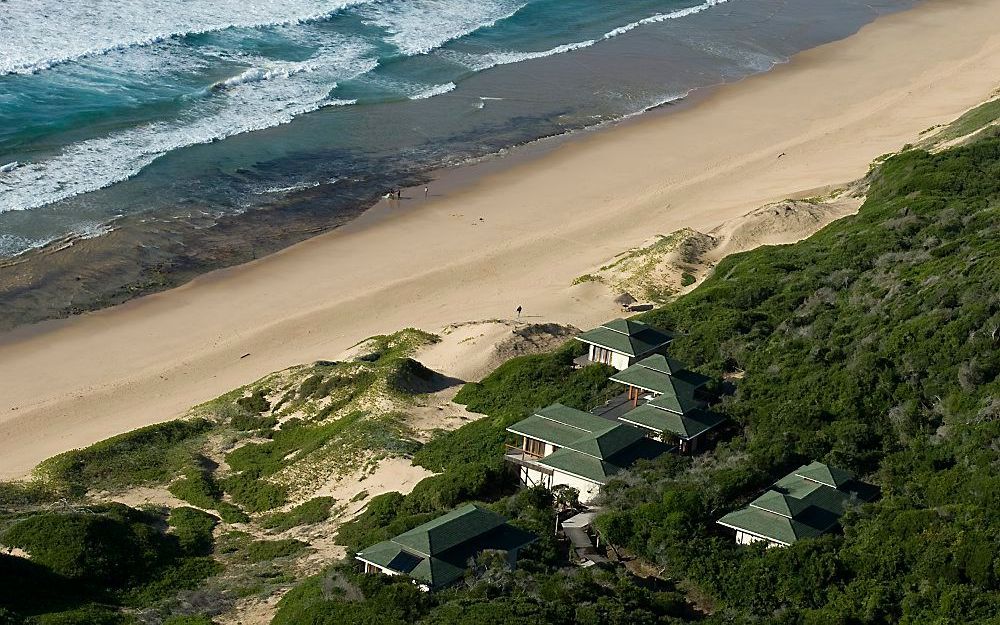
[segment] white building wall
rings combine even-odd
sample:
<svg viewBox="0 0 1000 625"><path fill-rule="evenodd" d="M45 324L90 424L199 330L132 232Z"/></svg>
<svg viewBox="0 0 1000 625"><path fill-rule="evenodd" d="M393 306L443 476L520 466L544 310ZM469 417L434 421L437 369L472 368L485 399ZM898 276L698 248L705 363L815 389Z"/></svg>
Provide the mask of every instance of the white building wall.
<svg viewBox="0 0 1000 625"><path fill-rule="evenodd" d="M736 543L742 545L747 545L760 542L766 542L768 548L783 546L778 543L773 542L759 536L738 530L736 534Z"/></svg>
<svg viewBox="0 0 1000 625"><path fill-rule="evenodd" d="M561 472L555 471L552 477L552 486L563 485L576 489L579 493L579 501L582 503L590 503L597 495L601 487L601 485Z"/></svg>
<svg viewBox="0 0 1000 625"><path fill-rule="evenodd" d="M633 364L632 359L628 355L612 352L612 366L620 371L626 369Z"/></svg>
<svg viewBox="0 0 1000 625"><path fill-rule="evenodd" d="M551 477L539 471L525 467L521 467L520 472L520 479L522 483L529 487L538 486L543 486L547 488L552 488Z"/></svg>

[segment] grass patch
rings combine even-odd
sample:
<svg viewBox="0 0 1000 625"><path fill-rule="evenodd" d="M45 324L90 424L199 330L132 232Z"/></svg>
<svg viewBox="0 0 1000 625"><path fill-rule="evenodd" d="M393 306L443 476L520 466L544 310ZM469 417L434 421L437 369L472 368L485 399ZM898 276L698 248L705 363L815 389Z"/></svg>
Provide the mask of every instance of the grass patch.
<svg viewBox="0 0 1000 625"><path fill-rule="evenodd" d="M282 532L297 526L314 524L327 520L330 516L331 509L335 502L333 497L317 497L301 504L286 512L272 513L262 518L259 523L262 527Z"/></svg>

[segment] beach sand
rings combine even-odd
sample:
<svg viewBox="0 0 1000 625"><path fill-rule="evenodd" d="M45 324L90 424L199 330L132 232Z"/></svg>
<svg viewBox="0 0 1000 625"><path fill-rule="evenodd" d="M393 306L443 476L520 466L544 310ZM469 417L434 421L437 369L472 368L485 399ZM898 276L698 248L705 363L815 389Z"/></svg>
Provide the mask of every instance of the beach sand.
<svg viewBox="0 0 1000 625"><path fill-rule="evenodd" d="M185 286L104 311L16 331L0 340L0 477L22 476L47 456L178 415L191 406L286 366L334 356L365 337L412 326L434 331L454 322L511 317L519 304L530 321L563 323L585 328L619 314L604 288L594 284L570 285L576 276L653 235L690 227L705 232L762 205L796 193L849 182L863 175L874 158L916 140L922 129L951 120L991 95L1000 79L1000 2L993 0L931 0L915 9L879 19L851 38L808 51L768 73L710 91L682 110L655 113L563 143L547 153L466 169L461 185L432 184L433 197L424 202L421 190L399 208L382 204L346 227L243 266L206 275Z"/></svg>

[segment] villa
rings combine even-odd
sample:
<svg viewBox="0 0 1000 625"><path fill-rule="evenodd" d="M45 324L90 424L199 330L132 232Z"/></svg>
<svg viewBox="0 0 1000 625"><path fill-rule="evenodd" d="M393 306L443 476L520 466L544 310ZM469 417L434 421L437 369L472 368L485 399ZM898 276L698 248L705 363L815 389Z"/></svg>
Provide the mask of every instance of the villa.
<svg viewBox="0 0 1000 625"><path fill-rule="evenodd" d="M614 367L619 370L624 370L637 361L650 355L663 352L673 339L670 334L656 329L640 321L628 320L619 318L604 324L597 328L578 335L576 339L588 345L588 354L581 358L581 364L594 363L603 363Z"/></svg>
<svg viewBox="0 0 1000 625"><path fill-rule="evenodd" d="M706 395L703 390L710 378L688 370L685 364L664 355L654 353L612 376L610 380L626 386L626 396L632 408L618 417L621 421L650 431L651 435L676 445L681 453L694 453L705 436L724 422L724 417L707 409Z"/></svg>
<svg viewBox="0 0 1000 625"><path fill-rule="evenodd" d="M391 539L374 545L356 554L356 559L363 563L365 573L380 573L388 575L410 577L421 590L428 591L446 586L462 578L473 560L484 551L498 551L506 553L508 567L515 568L519 550L536 541L537 537L507 524L505 517L473 504L468 504Z"/></svg>
<svg viewBox="0 0 1000 625"><path fill-rule="evenodd" d="M875 487L858 481L850 472L818 462L803 466L781 479L747 507L728 514L718 520L718 524L736 531L736 543L741 544L765 542L768 547L788 546L801 539L816 537L838 528L840 517L851 507L874 499Z"/></svg>
<svg viewBox="0 0 1000 625"><path fill-rule="evenodd" d="M520 438L518 446L508 446L507 460L518 467L520 480L525 485L552 488L561 484L578 490L580 502L587 503L594 499L603 485L614 475L630 467L638 460L655 458L669 449L665 444L647 437L643 430L630 425L558 404L554 404L507 428L508 432Z"/></svg>

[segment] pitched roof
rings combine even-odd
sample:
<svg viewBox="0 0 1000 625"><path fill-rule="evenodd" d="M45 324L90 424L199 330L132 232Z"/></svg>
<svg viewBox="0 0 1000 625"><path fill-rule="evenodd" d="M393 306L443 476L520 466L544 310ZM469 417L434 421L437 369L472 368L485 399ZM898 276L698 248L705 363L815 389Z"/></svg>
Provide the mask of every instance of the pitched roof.
<svg viewBox="0 0 1000 625"><path fill-rule="evenodd" d="M673 375L679 372L687 370L688 367L683 363L668 356L660 354L653 354L637 362L636 365L669 375Z"/></svg>
<svg viewBox="0 0 1000 625"><path fill-rule="evenodd" d="M801 477L821 483L834 488L838 488L854 479L854 475L847 471L815 461L797 470L795 474Z"/></svg>
<svg viewBox="0 0 1000 625"><path fill-rule="evenodd" d="M640 357L653 351L669 343L672 339L671 334L655 329L640 321L621 319L615 319L597 328L581 334L576 337L580 341L592 344L633 357Z"/></svg>
<svg viewBox="0 0 1000 625"><path fill-rule="evenodd" d="M685 383L678 381L675 377L670 377L671 382L667 386L668 390L648 402L647 404L660 409L673 412L680 414L686 414L691 411L704 407L704 402L697 400L694 395L694 389Z"/></svg>
<svg viewBox="0 0 1000 625"><path fill-rule="evenodd" d="M537 540L535 536L506 524L502 516L470 503L389 540L371 546L357 554L358 558L411 577L434 587L448 584L463 576L469 558L486 549L513 550Z"/></svg>
<svg viewBox="0 0 1000 625"><path fill-rule="evenodd" d="M668 446L660 442L641 436L637 441L606 459L601 459L569 449L560 449L538 461L539 463L569 474L587 479L603 485L613 476L629 468L639 460L655 458L669 450Z"/></svg>
<svg viewBox="0 0 1000 625"><path fill-rule="evenodd" d="M754 534L782 544L790 544L801 538L817 536L833 529L852 502L870 500L873 494L871 487L855 481L849 472L815 462L804 466L778 480L770 489L752 502L748 507L728 514L718 521L722 525ZM812 476L828 479L829 483L820 482Z"/></svg>
<svg viewBox="0 0 1000 625"><path fill-rule="evenodd" d="M607 427L603 430L582 438L566 446L566 448L600 459L605 459L610 457L644 437L644 435L640 430L622 423L606 421Z"/></svg>
<svg viewBox="0 0 1000 625"><path fill-rule="evenodd" d="M410 530L394 538L394 542L420 554L433 556L491 530L505 522L502 516L473 504L468 504Z"/></svg>
<svg viewBox="0 0 1000 625"><path fill-rule="evenodd" d="M713 412L699 409L691 410L682 415L678 413L653 406L648 403L639 406L620 417L622 421L659 432L667 432L684 439L694 438L716 427L725 421L725 417Z"/></svg>
<svg viewBox="0 0 1000 625"><path fill-rule="evenodd" d="M558 404L554 404L508 427L508 432L551 443L560 449L536 462L601 484L635 460L624 460L645 449L645 436L642 430L631 425L603 418Z"/></svg>
<svg viewBox="0 0 1000 625"><path fill-rule="evenodd" d="M508 427L509 432L550 443L558 447L571 449L601 459L609 457L642 437L642 433L631 427L556 403L538 411L533 415Z"/></svg>
<svg viewBox="0 0 1000 625"><path fill-rule="evenodd" d="M789 545L802 538L815 537L821 535L823 531L795 520L773 514L754 508L745 508L730 513L721 518L718 523L725 526L750 533L784 545Z"/></svg>

